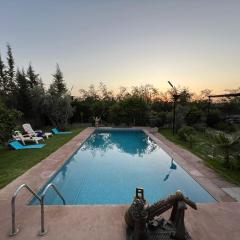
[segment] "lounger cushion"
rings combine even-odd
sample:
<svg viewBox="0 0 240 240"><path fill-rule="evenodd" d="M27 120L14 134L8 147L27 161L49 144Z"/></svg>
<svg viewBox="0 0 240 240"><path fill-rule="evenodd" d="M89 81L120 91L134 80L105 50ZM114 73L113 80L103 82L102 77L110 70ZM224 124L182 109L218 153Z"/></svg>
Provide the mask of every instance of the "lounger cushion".
<svg viewBox="0 0 240 240"><path fill-rule="evenodd" d="M70 134L73 133L69 131L65 131L63 132L64 131L59 131L57 128L53 128L52 131L53 133L57 135L66 134Z"/></svg>
<svg viewBox="0 0 240 240"><path fill-rule="evenodd" d="M27 145L23 145L18 141L14 140L10 142L9 143L9 147L10 145L13 149L17 150L26 149L37 149L41 148L45 146L45 144L41 144Z"/></svg>

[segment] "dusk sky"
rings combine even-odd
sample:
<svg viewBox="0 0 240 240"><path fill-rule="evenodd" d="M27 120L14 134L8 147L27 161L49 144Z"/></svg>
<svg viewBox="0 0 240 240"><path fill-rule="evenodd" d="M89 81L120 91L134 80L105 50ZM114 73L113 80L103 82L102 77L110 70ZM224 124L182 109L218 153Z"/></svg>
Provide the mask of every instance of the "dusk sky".
<svg viewBox="0 0 240 240"><path fill-rule="evenodd" d="M59 64L69 88L74 87L72 94L77 96L79 88L86 88L91 84L97 84L101 81L115 91L121 86L130 87L134 85L152 84L163 92L169 88L167 81L169 80L176 85L185 86L196 92L207 88L212 89L214 93L220 93L227 89L240 88L240 0L191 0L145 0L112 0L78 1L43 0L39 1L13 0L0 0L0 51L4 59L6 54L6 43L10 43L13 49L16 62L19 67L27 67L30 61L42 78L47 87L51 81L57 62Z"/></svg>

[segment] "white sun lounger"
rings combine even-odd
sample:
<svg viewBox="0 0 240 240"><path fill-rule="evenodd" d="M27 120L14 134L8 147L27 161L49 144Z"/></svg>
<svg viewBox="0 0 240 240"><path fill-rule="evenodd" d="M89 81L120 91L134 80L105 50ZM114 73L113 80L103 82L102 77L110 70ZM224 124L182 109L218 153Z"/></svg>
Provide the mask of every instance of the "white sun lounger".
<svg viewBox="0 0 240 240"><path fill-rule="evenodd" d="M35 130L35 132L29 123L26 123L22 125L23 128L26 133L30 136L36 136L34 137L38 136L39 133L41 133L43 137L50 138L48 137L52 136L52 133L48 132L44 132L40 130Z"/></svg>
<svg viewBox="0 0 240 240"><path fill-rule="evenodd" d="M13 135L12 136L14 139L20 141L25 145L25 142L35 142L36 144L40 143L38 142L42 140L44 141L45 140L41 137L32 136L34 137L32 137L27 134L28 135L24 135L19 131L15 131Z"/></svg>

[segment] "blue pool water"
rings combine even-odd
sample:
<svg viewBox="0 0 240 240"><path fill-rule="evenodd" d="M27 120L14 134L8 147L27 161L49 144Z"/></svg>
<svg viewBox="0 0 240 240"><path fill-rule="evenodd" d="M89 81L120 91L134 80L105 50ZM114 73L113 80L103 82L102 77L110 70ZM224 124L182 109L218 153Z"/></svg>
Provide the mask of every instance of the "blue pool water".
<svg viewBox="0 0 240 240"><path fill-rule="evenodd" d="M188 197L197 202L215 202L215 199L204 189L164 151L142 131L102 131L95 131L71 158L62 167L50 181L54 183L63 195L67 204L71 205L88 204L128 204L132 202L136 187L143 187L145 191L145 197L151 203L174 193L179 189ZM49 191L46 196L46 204L62 204L60 200L53 191ZM30 204L38 204L34 199Z"/></svg>

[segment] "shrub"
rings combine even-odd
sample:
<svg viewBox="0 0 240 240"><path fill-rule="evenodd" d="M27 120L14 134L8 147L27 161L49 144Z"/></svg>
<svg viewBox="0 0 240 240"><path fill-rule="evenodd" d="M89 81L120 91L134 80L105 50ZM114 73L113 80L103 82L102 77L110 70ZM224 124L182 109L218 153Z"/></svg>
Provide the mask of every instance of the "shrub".
<svg viewBox="0 0 240 240"><path fill-rule="evenodd" d="M196 125L195 123L193 127L198 131L205 134L206 130L206 125L202 123L197 123Z"/></svg>
<svg viewBox="0 0 240 240"><path fill-rule="evenodd" d="M213 127L215 128L220 121L221 121L220 112L217 110L211 110L208 114L207 116L207 120L206 121L208 126Z"/></svg>
<svg viewBox="0 0 240 240"><path fill-rule="evenodd" d="M236 126L235 128L234 124L229 123L222 121L220 121L220 122L216 124L216 128L220 130L228 132L232 132L236 131Z"/></svg>
<svg viewBox="0 0 240 240"><path fill-rule="evenodd" d="M167 118L167 114L165 112L155 113L157 112L152 112L149 119L150 125L152 127L163 127L165 125Z"/></svg>
<svg viewBox="0 0 240 240"><path fill-rule="evenodd" d="M180 138L182 140L186 142L188 141L187 136L189 136L195 134L196 132L194 128L190 126L186 126L182 127L180 130L179 128L178 135Z"/></svg>
<svg viewBox="0 0 240 240"><path fill-rule="evenodd" d="M197 123L201 122L202 113L201 112L198 108L194 107L190 109L187 113L185 117L185 120L187 124L188 125L192 126Z"/></svg>
<svg viewBox="0 0 240 240"><path fill-rule="evenodd" d="M176 115L175 126L177 130L178 130L185 125L185 118L186 114L189 110L188 106L184 105L185 106L178 104L176 107Z"/></svg>
<svg viewBox="0 0 240 240"><path fill-rule="evenodd" d="M14 109L8 109L4 104L0 102L0 142L1 144L5 144L11 137L13 131L16 126L18 121L22 115L22 113Z"/></svg>
<svg viewBox="0 0 240 240"><path fill-rule="evenodd" d="M194 134L188 134L190 135L185 134L186 141L188 142L191 149L192 149L194 144L195 144L197 140Z"/></svg>
<svg viewBox="0 0 240 240"><path fill-rule="evenodd" d="M218 148L222 150L224 157L224 163L226 167L230 167L232 166L230 160L230 152L233 148L235 144L236 145L238 144L240 139L240 135L233 136L225 134L226 133L220 132L213 136L215 141Z"/></svg>

